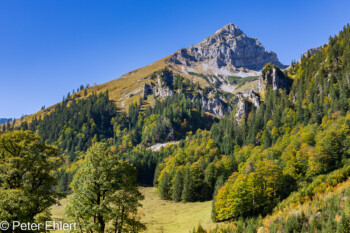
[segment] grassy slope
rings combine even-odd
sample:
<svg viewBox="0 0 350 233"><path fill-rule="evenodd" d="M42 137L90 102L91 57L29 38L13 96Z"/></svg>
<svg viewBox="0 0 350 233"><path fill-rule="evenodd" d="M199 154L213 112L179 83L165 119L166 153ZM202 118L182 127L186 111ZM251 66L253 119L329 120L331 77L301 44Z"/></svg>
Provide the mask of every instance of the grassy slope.
<svg viewBox="0 0 350 233"><path fill-rule="evenodd" d="M115 101L116 106L120 108L124 106L124 107L128 107L130 103L137 102L141 96L143 84L149 82L149 76L153 73L167 67L172 70L176 73L179 73L183 76L188 78L194 82L198 82L202 85L208 85L202 78L188 75L180 72L180 69L176 65L167 63L166 60L170 57L166 57L149 65L135 70L128 73L124 75L119 78L113 80L99 85L92 86L86 90L89 96L92 92L100 93L101 92L109 91L109 95L111 100ZM53 105L44 110L38 112L30 115L25 116L23 119L17 119L16 122L17 127L23 121L28 121L29 124L35 115L38 118L42 117L49 113L53 110L55 105ZM71 96L76 99L84 98L84 91L81 91ZM146 105L151 103L145 103Z"/></svg>
<svg viewBox="0 0 350 233"><path fill-rule="evenodd" d="M162 59L142 68L137 69L122 76L121 77L103 84L92 86L86 90L89 96L92 92L98 92L96 93L104 92L108 89L110 96L111 100L115 101L117 107L121 107L122 102L124 101L124 106L128 106L130 102L131 103L138 100L141 93L142 87L144 83L148 82L147 77L154 72L159 70L167 66L165 62L166 58ZM42 117L47 114L53 109L55 105L54 105L44 110L27 116L22 119L16 119L16 125L20 124L22 120L30 122L34 116L38 117ZM72 96L76 99L84 98L84 91L81 91ZM132 95L131 99L129 93L133 93L133 97Z"/></svg>
<svg viewBox="0 0 350 233"><path fill-rule="evenodd" d="M239 87L233 91L233 94L237 94L239 92L243 92L247 89L256 91L257 92L258 92L257 87L258 80L256 80L254 81L245 83L245 84Z"/></svg>
<svg viewBox="0 0 350 233"><path fill-rule="evenodd" d="M165 62L165 58L160 60L142 68L132 71L124 75L117 79L110 81L106 83L91 87L89 91L94 91L98 93L100 92L104 92L108 89L110 95L110 99L116 101L117 106L121 107L120 106L123 101L125 101L125 106L128 106L128 103L138 100L138 97L141 93L142 88L143 84L148 82L147 77L151 75L152 73L157 71L167 66ZM132 97L130 97L129 93L133 93L135 95Z"/></svg>
<svg viewBox="0 0 350 233"><path fill-rule="evenodd" d="M146 232L151 233L165 232L168 233L187 233L193 229L193 227L198 226L199 223L207 229L212 229L216 227L216 223L212 222L210 217L211 213L211 201L190 203L177 203L170 201L161 200L157 194L156 188L150 187L142 187L140 190L146 198L142 202L143 206L141 210L142 215L142 221L146 224L148 228ZM64 210L69 198L61 200L62 206L52 206L52 215L53 219L65 219Z"/></svg>

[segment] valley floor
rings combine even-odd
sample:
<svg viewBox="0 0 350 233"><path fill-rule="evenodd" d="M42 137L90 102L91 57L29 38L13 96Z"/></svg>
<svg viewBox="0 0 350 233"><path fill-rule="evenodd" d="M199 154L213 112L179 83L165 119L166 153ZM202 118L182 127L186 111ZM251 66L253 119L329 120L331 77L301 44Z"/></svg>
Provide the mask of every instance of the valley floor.
<svg viewBox="0 0 350 233"><path fill-rule="evenodd" d="M187 233L194 229L192 228L199 225L199 223L207 229L213 228L217 225L212 222L210 215L211 215L211 208L212 202L210 201L205 202L183 203L177 203L170 201L161 200L157 194L157 189L152 187L145 188L141 188L141 191L146 198L142 201L143 206L142 211L144 215L142 218L148 228L146 232L153 233L163 232L168 233Z"/></svg>
<svg viewBox="0 0 350 233"><path fill-rule="evenodd" d="M216 227L216 223L213 223L210 216L211 214L211 207L212 203L211 201L190 203L177 203L170 201L161 200L157 193L157 189L152 187L141 187L140 190L146 198L142 202L143 206L141 211L142 213L142 222L146 224L147 228L146 233L187 233L200 224L206 229L212 229ZM61 200L61 206L52 206L52 219L64 219L64 209L69 198Z"/></svg>

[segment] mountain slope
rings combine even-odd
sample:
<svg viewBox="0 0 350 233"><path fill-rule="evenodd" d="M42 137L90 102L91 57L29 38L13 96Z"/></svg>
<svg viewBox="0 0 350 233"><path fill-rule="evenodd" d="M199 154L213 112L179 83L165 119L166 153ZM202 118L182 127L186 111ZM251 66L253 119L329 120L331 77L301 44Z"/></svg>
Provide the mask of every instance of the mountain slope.
<svg viewBox="0 0 350 233"><path fill-rule="evenodd" d="M228 76L235 76L242 77L258 75L262 69L264 64L269 63L273 64L281 68L287 67L280 63L275 52L268 52L257 39L247 37L235 24L228 24L221 28L213 35L208 37L198 44L185 49L181 49L173 54L147 66L130 72L115 80L93 87L92 90L97 91L104 91L108 89L112 100L116 101L120 107L128 106L128 103L135 101L140 95L142 91L142 85L148 82L151 74L166 67L174 72L192 80L195 83L199 82L203 86L208 86L211 82L198 75L192 74L216 75L212 82L218 82L221 84L228 83Z"/></svg>
<svg viewBox="0 0 350 233"><path fill-rule="evenodd" d="M71 96L72 99L86 98L84 92L88 95L95 93L101 93L108 90L110 99L115 103L117 107L127 110L128 106L132 103L138 102L143 96L144 90L144 85L151 83L151 75L165 68L171 71L175 75L179 75L204 88L210 86L218 91L231 93L238 87L242 87L236 82L231 82L230 77L239 80L239 83L246 83L248 87L250 82L242 81L248 76L253 76L257 78L262 68L265 63L270 63L282 68L286 67L279 62L275 53L267 51L257 39L247 37L235 24L227 24L213 35L208 37L198 44L190 47L186 49L182 49L169 56L159 60L149 65L130 72L116 79L103 84L92 86ZM45 111L41 111L34 115L38 118L42 117L50 112L53 108L48 107ZM17 126L24 120L31 122L33 115L29 115L16 122ZM153 104L155 100L151 98L143 103L145 106Z"/></svg>

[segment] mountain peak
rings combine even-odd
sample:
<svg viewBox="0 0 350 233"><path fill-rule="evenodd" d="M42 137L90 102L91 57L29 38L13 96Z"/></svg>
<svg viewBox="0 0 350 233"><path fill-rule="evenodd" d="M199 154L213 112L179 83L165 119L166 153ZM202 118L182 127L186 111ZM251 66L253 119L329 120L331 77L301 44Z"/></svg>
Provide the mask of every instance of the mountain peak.
<svg viewBox="0 0 350 233"><path fill-rule="evenodd" d="M230 23L217 30L215 34L228 35L238 36L244 33L237 27L238 26L232 23Z"/></svg>
<svg viewBox="0 0 350 233"><path fill-rule="evenodd" d="M169 60L171 63L175 63L182 70L187 70L190 72L205 73L219 75L235 75L244 76L261 71L265 63L270 63L281 68L287 67L280 63L275 53L267 51L259 41L255 38L250 38L234 24L230 23L219 29L215 34L214 34L206 38L200 43L178 51L173 54Z"/></svg>

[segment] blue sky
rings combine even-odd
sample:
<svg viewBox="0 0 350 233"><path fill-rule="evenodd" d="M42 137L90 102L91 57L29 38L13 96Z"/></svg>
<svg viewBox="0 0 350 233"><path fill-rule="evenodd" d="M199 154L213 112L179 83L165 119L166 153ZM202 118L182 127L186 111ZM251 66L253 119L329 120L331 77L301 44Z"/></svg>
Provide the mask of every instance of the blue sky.
<svg viewBox="0 0 350 233"><path fill-rule="evenodd" d="M224 1L193 0L162 1L142 0L137 1L57 0L0 0L0 117L19 117L23 114L30 114L38 111L44 105L49 106L62 100L62 96L84 84L103 83L116 78L127 72L149 64L170 54L181 48L196 44L229 22L234 23L249 36L258 38L266 49L276 52L281 62L289 65L292 59L298 59L305 50L326 43L330 35L337 34L350 20L350 0L260 1L256 0L244 1Z"/></svg>

